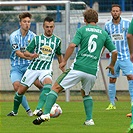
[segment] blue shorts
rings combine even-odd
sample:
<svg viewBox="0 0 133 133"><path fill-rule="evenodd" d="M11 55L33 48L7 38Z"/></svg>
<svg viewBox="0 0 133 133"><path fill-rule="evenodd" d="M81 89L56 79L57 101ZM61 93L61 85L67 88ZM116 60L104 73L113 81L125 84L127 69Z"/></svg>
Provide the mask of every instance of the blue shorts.
<svg viewBox="0 0 133 133"><path fill-rule="evenodd" d="M129 75L133 75L133 63L129 60L131 59L127 59L125 60L117 60L114 68L115 72L114 76L113 74L112 76L111 72L108 72L108 76L114 78L115 78L119 77L120 73L120 69L122 71L122 75L125 76Z"/></svg>
<svg viewBox="0 0 133 133"><path fill-rule="evenodd" d="M10 72L10 76L12 84L13 83L17 81L19 81L20 82L22 77L27 69L28 66L26 65L20 65L22 66L16 65L18 66L12 66Z"/></svg>

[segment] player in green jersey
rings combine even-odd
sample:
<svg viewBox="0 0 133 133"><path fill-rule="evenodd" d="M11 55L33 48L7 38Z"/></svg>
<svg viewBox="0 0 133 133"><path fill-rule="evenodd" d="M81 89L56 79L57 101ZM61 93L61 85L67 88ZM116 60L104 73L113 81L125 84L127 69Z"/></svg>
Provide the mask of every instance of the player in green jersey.
<svg viewBox="0 0 133 133"><path fill-rule="evenodd" d="M49 17L46 17L43 24L44 32L43 34L39 36L35 36L35 38L31 41L29 45L27 47L25 52L24 50L24 55L33 59L31 62L22 78L21 83L17 92L15 95L14 99L14 103L13 112L16 114L18 111L19 105L21 104L22 100L24 94L27 90L34 82L36 79L40 79L39 80L44 87L43 86L43 90L40 95L38 107L40 109L39 107L42 107L45 101L46 97L46 93L47 93L51 90L52 82L52 63L55 55L55 53L59 63L63 62L62 61L61 46L61 39L54 34L53 33L54 27L55 27L53 18Z"/></svg>
<svg viewBox="0 0 133 133"><path fill-rule="evenodd" d="M65 54L63 61L59 65L61 70L63 70L66 65L67 61L72 54L75 48L76 47L80 47L75 59L70 68L70 69L65 70L58 78L54 84L51 91L48 93L45 105L44 114L43 114L39 117L33 121L33 124L38 125L45 121L49 120L50 118L50 111L58 96L58 93L62 91L63 90L69 89L73 86L80 82L81 82L82 85L81 94L83 98L83 102L86 116L86 119L84 123L86 125L94 125L94 122L92 117L93 103L92 97L90 96L90 92L94 85L96 80L99 67L99 63L103 47L106 47L112 54L111 62L107 68L108 70L109 68L113 75L114 73L114 67L117 57L117 52L115 47L107 33L98 26L96 24L98 21L98 14L95 10L91 9L86 9L86 10L83 14L86 25L78 29L72 41L68 47Z"/></svg>
<svg viewBox="0 0 133 133"><path fill-rule="evenodd" d="M133 18L129 26L127 37L128 43L130 54L130 58L133 63Z"/></svg>
<svg viewBox="0 0 133 133"><path fill-rule="evenodd" d="M129 26L127 37L128 43L130 54L130 59L132 63L133 61L133 18ZM131 122L130 127L128 133L133 133L133 114L132 116L133 112L133 104L131 101L131 113L127 114L127 117L131 117Z"/></svg>

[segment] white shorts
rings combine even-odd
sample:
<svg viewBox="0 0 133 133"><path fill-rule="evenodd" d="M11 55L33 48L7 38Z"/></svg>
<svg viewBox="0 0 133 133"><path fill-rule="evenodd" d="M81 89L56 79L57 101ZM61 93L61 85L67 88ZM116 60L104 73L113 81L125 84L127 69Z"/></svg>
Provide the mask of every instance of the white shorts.
<svg viewBox="0 0 133 133"><path fill-rule="evenodd" d="M39 80L42 84L45 78L50 78L52 81L52 71L50 70L31 70L27 69L21 80L21 83L29 87L33 84L36 79L40 79Z"/></svg>
<svg viewBox="0 0 133 133"><path fill-rule="evenodd" d="M58 77L57 81L60 86L66 90L67 89L69 89L80 82L81 80L82 88L85 92L85 96L86 94L87 96L93 87L95 83L96 77L96 76L80 71L76 70L72 70L68 69L69 70L65 70L67 71L65 72Z"/></svg>

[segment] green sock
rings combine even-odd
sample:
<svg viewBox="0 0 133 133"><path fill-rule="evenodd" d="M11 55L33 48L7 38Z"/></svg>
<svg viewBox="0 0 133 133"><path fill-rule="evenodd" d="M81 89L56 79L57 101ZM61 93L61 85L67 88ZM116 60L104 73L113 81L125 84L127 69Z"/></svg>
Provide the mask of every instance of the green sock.
<svg viewBox="0 0 133 133"><path fill-rule="evenodd" d="M52 107L56 101L56 100L58 96L58 95L55 91L51 90L47 96L45 108L44 110L44 114L46 114L50 113L50 111Z"/></svg>
<svg viewBox="0 0 133 133"><path fill-rule="evenodd" d="M92 119L92 111L93 105L93 101L91 96L85 96L83 99L84 107L86 115L86 120L88 120Z"/></svg>
<svg viewBox="0 0 133 133"><path fill-rule="evenodd" d="M46 101L47 94L50 92L52 85L50 84L45 84L41 93L39 97L39 101L38 102L37 109L36 107L37 110L42 109L42 108L44 105Z"/></svg>
<svg viewBox="0 0 133 133"><path fill-rule="evenodd" d="M19 105L21 104L23 95L19 95L16 91L14 98L14 103L13 112L16 113L18 112Z"/></svg>

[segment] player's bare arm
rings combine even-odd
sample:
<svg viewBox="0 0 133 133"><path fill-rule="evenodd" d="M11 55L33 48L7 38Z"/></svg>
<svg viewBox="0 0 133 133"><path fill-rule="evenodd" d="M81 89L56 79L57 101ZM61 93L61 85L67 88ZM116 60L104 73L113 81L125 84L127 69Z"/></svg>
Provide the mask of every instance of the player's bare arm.
<svg viewBox="0 0 133 133"><path fill-rule="evenodd" d="M59 65L60 65L60 62L61 64L63 60L63 56L61 55L57 55L56 53L56 56L58 60ZM61 69L60 66L58 67L60 68L63 73L65 69Z"/></svg>
<svg viewBox="0 0 133 133"><path fill-rule="evenodd" d="M111 60L111 64L110 62L109 66L108 66L105 68L110 70L113 75L114 73L114 66L117 59L117 51L113 51L112 53Z"/></svg>
<svg viewBox="0 0 133 133"><path fill-rule="evenodd" d="M68 47L67 49L64 57L64 61L67 61L72 54L76 46L76 44L72 43L71 43Z"/></svg>
<svg viewBox="0 0 133 133"><path fill-rule="evenodd" d="M74 50L74 48L77 46L73 43L71 43L68 47L66 51L65 55L62 62L60 63L59 67L63 72L65 69L65 68L67 61L72 54Z"/></svg>
<svg viewBox="0 0 133 133"><path fill-rule="evenodd" d="M17 53L15 54L21 58L27 59L28 60L32 60L32 58L25 56L24 53L19 50L18 50L15 52Z"/></svg>
<svg viewBox="0 0 133 133"><path fill-rule="evenodd" d="M37 58L39 55L36 53L31 53L27 51L25 51L24 54L24 56L28 57L32 59Z"/></svg>

